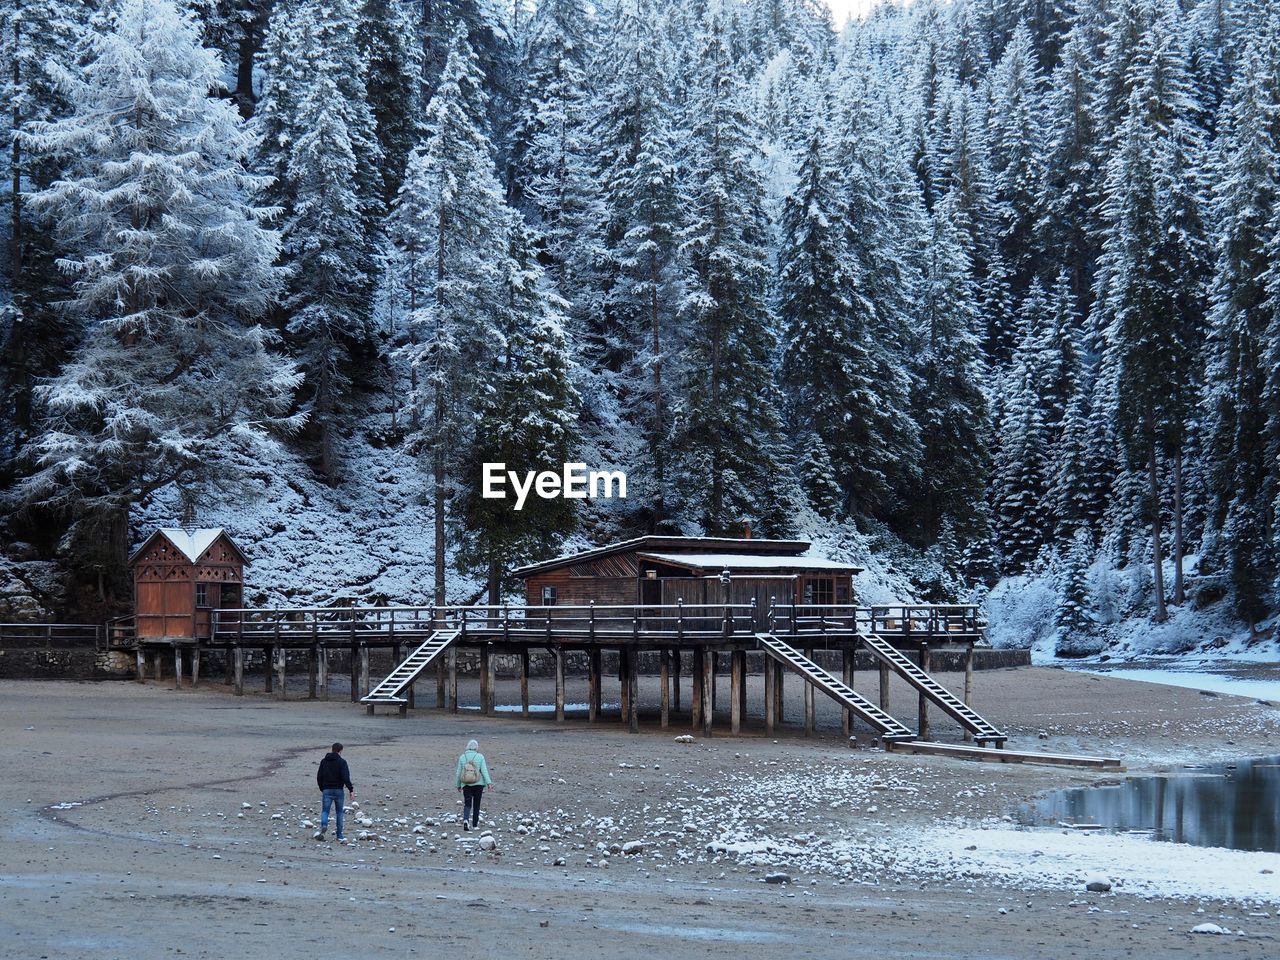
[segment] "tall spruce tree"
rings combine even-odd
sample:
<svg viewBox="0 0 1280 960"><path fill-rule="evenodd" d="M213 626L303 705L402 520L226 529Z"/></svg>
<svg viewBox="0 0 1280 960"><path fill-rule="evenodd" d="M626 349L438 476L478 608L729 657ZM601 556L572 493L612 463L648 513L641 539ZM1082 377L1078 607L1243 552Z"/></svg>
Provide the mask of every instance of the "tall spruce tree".
<svg viewBox="0 0 1280 960"><path fill-rule="evenodd" d="M95 564L101 574L123 571L133 510L161 490L180 488L190 503L204 484L231 485L279 456L272 431L292 426L286 414L298 379L291 366L272 353L270 336L253 324L280 291L279 240L252 199L264 183L246 169L255 144L230 102L209 97L220 85L224 65L204 47L192 17L166 0L121 0L104 31L93 36L80 70L54 70L71 110L67 117L30 126L30 146L66 162L65 178L31 196L31 204L56 223L60 262L73 290L64 307L85 332L74 359L38 390L42 430L27 449L38 469L19 489L24 500L68 524L72 562Z"/></svg>
<svg viewBox="0 0 1280 960"><path fill-rule="evenodd" d="M689 220L682 234L682 246L691 267L690 287L684 305L689 338L685 351L685 380L676 417L674 452L679 461L679 484L689 518L709 533L722 534L741 529L741 522L755 519L757 528L775 532L787 529L792 504L785 491L781 425L768 364L773 347L768 300L768 226L763 209L763 189L755 162L757 149L730 54L724 16L715 9L709 13L700 40L697 75L690 115L697 119L690 133L690 173Z"/></svg>

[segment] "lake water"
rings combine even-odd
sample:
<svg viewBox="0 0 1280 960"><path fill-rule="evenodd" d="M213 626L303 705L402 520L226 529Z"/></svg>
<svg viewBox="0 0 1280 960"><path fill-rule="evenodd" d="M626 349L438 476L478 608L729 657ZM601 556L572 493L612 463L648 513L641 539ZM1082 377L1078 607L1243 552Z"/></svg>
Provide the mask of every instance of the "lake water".
<svg viewBox="0 0 1280 960"><path fill-rule="evenodd" d="M1280 853L1280 756L1227 763L1187 767L1158 776L1127 778L1120 782L1060 790L1036 801L1019 806L1018 821L1026 826L1058 826L1145 834L1158 841L1170 841L1195 845Z"/></svg>

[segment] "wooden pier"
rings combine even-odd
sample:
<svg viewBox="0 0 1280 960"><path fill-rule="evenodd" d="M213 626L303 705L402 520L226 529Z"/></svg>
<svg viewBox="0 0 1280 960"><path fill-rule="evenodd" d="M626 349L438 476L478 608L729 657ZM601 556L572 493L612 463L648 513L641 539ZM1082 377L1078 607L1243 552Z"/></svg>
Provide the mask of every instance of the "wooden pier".
<svg viewBox="0 0 1280 960"><path fill-rule="evenodd" d="M816 725L815 694L823 693L841 704L845 734L852 734L855 720L870 726L881 739L929 739L931 707L958 723L966 738L1002 746L1006 736L967 707L972 695L974 644L982 640L984 625L975 606L961 605L739 604L599 604L535 606L316 607L212 610L208 639L131 637L127 621L113 623L109 643L136 651L138 678L161 678L171 663L173 683L181 687L185 673L197 685L208 653L215 653L235 694L243 694L246 651L262 650L267 665L266 690L284 696L288 653L306 651L308 698L330 698L330 654L339 649L351 656L350 700L363 701L371 714L379 704L394 707L401 716L417 706L415 686L435 674L434 708L458 711L459 652L469 652L479 659L479 697L482 714L496 712L494 658L514 657L519 665L522 715L529 715L529 663L531 650L547 650L553 659L556 721L565 720L566 656L572 652L586 654L589 722L596 722L602 710L601 654L616 651L622 719L632 731L638 730L638 655L656 651L661 689L660 725L667 727L691 686L688 708L693 728L711 736L717 672L726 660L730 676L730 730L737 734L749 718L746 677L748 652L763 652L765 693L759 713L766 731L772 732L782 718L782 671L789 669L805 678L805 730L811 733ZM919 730L911 731L889 717L889 676L896 673L919 690ZM928 675L933 649L960 649L964 664L964 694L956 697ZM853 655L863 649L876 657L880 701L877 706L851 691ZM369 651L389 650L396 665L381 684L370 676ZM817 650L840 651L842 678L830 674L813 660ZM692 663L690 680L682 685L682 663Z"/></svg>

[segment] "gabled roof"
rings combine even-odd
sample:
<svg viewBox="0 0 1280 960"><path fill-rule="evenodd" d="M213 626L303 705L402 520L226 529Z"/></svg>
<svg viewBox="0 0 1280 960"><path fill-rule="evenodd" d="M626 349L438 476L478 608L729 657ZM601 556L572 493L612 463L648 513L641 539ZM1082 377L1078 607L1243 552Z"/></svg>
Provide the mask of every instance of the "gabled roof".
<svg viewBox="0 0 1280 960"><path fill-rule="evenodd" d="M746 555L735 553L711 554L665 554L642 552L637 555L641 560L652 560L663 564L684 568L697 575L716 574L725 569L732 571L823 571L854 574L862 571L861 567L821 557L805 556L774 556Z"/></svg>
<svg viewBox="0 0 1280 960"><path fill-rule="evenodd" d="M178 528L159 528L129 557L129 565L133 563L151 544L158 537L163 536L193 564L198 562L201 558L220 537L224 537L246 565L249 561L223 528L202 528L189 531Z"/></svg>
<svg viewBox="0 0 1280 960"><path fill-rule="evenodd" d="M597 559L618 553L658 551L671 554L731 552L737 555L794 556L804 553L811 545L808 541L649 535L520 567L512 571L513 575L523 577L544 571Z"/></svg>

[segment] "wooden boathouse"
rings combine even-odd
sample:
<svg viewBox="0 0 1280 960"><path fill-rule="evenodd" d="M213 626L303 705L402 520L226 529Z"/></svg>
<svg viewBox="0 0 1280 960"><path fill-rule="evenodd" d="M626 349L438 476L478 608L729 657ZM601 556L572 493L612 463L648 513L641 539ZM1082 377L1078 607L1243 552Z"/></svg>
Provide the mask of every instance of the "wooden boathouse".
<svg viewBox="0 0 1280 960"><path fill-rule="evenodd" d="M199 680L201 656L215 652L237 694L243 693L246 651L262 650L268 664L266 689L284 697L288 653L306 654L309 697L328 698L330 653L350 652L352 698L368 708L392 707L402 716L415 707L415 686L435 674L435 708L458 711L459 657L478 662L481 712L494 714L497 658L519 663L521 714L529 715L530 651L548 651L554 664L556 721L565 719L568 656L586 661L587 721L601 718L604 653L615 654L621 718L633 732L639 729L639 667L641 656L656 663L661 696L657 719L663 728L685 715L693 729L711 736L719 676L729 673L729 727L735 734L754 721L771 733L781 721L785 670L803 678L805 732L816 728L815 697L823 693L841 705L845 733L862 723L886 746L929 740L931 709L956 723L966 740L1001 747L1007 736L971 708L974 645L983 639L983 624L975 605L860 605L852 587L857 566L812 555L806 541L647 536L529 565L513 572L525 582L526 603L500 606L352 606L250 609L227 599L240 597L244 557L223 531L197 531L184 537L160 530L135 553L140 602L133 629L112 632L114 643L136 648L139 679L159 674L164 650L172 651L175 683L181 686L185 654L193 684ZM959 654L964 664L964 695L953 694L930 674L932 656L940 647ZM889 676L898 675L918 693L917 730L891 715ZM869 655L878 670L878 703L853 689L855 654ZM387 650L396 666L380 682L371 680L369 654L372 649ZM758 714L747 701L748 663L765 682ZM153 581L184 585L164 593L158 611L151 602ZM833 673L818 662L834 657L841 664ZM196 590L199 583L218 585L218 594ZM224 602L201 614L214 595Z"/></svg>

